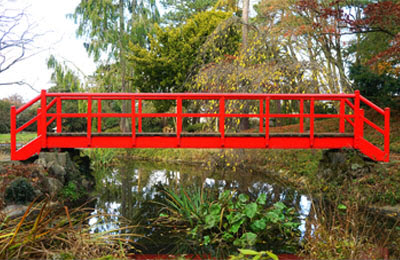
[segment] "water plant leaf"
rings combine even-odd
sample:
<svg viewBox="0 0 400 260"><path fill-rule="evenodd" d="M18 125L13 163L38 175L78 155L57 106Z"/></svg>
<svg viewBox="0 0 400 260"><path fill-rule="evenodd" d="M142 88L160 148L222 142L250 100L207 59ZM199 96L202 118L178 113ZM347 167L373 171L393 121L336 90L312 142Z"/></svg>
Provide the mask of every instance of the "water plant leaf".
<svg viewBox="0 0 400 260"><path fill-rule="evenodd" d="M241 194L238 196L239 202L244 203L246 203L249 199L248 195L241 193L243 194Z"/></svg>
<svg viewBox="0 0 400 260"><path fill-rule="evenodd" d="M274 202L274 208L282 211L282 210L286 209L286 205L284 203L280 202L276 202L275 204Z"/></svg>
<svg viewBox="0 0 400 260"><path fill-rule="evenodd" d="M257 239L257 235L255 233L249 232L247 232L243 234L241 238L242 242L243 242L247 245L252 246L256 243Z"/></svg>
<svg viewBox="0 0 400 260"><path fill-rule="evenodd" d="M260 219L255 221L251 224L251 228L254 232L258 232L264 230L266 227L266 223L264 219Z"/></svg>
<svg viewBox="0 0 400 260"><path fill-rule="evenodd" d="M233 233L237 233L240 227L244 222L246 220L242 219L241 220L235 223L230 227L229 232Z"/></svg>
<svg viewBox="0 0 400 260"><path fill-rule="evenodd" d="M256 215L257 211L257 204L255 203L251 203L247 205L246 205L244 213L245 213L247 217L251 219Z"/></svg>
<svg viewBox="0 0 400 260"><path fill-rule="evenodd" d="M266 194L262 193L263 194L260 194L256 200L256 204L257 203L260 205L265 205L266 203Z"/></svg>
<svg viewBox="0 0 400 260"><path fill-rule="evenodd" d="M248 255L258 255L259 253L259 252L249 249L238 249L241 254Z"/></svg>

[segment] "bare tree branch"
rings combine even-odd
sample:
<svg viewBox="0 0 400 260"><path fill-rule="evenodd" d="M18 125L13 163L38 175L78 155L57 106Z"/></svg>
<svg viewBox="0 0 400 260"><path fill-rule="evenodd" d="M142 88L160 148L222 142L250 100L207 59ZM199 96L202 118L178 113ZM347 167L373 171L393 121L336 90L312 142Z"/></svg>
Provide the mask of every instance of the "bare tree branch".
<svg viewBox="0 0 400 260"><path fill-rule="evenodd" d="M32 90L38 93L40 93L40 91L36 89L30 84L24 81L16 81L14 82L0 82L0 86L6 86L17 85L21 86L25 85L29 87Z"/></svg>

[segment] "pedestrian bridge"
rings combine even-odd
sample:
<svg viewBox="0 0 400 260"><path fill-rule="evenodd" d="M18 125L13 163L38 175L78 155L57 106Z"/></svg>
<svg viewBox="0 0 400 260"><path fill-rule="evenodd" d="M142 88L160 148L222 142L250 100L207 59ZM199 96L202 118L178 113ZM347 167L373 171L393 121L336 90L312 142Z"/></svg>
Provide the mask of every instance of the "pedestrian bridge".
<svg viewBox="0 0 400 260"><path fill-rule="evenodd" d="M381 109L363 96L357 91L353 94L243 94L221 93L48 93L43 89L41 94L20 108L11 107L11 160L25 160L45 149L52 148L234 148L283 149L325 149L354 148L376 161L389 161L390 108ZM183 122L184 118L216 118L217 130L213 132L190 133L183 130ZM156 117L166 117L173 118L175 122L173 132L164 133L142 132L143 119ZM226 122L231 118L254 118L258 125L256 133L244 133L228 131ZM102 132L104 118L129 118L129 132L112 133ZM270 131L270 122L280 118L295 118L299 126L297 131L288 133L275 133ZM143 102L169 100L176 108L165 113L144 113ZM17 150L17 134L33 124L37 126L37 137ZM64 132L65 118L80 118L86 121L85 132ZM128 113L108 113L103 111L102 103L118 100L128 106ZM322 118L337 118L337 131L316 133L316 125ZM384 145L380 147L366 140L363 129L368 125L382 135ZM202 110L195 112L184 111L186 103L196 101L213 102L214 109ZM272 113L270 108L279 102L289 102L295 103L298 111L290 113ZM246 113L233 109L228 109L228 102L245 103L250 101L257 108L255 113ZM38 107L36 116L21 125L17 125L17 117L31 106ZM68 113L63 110L63 102L79 100L85 112ZM382 115L384 124L380 126L365 117L363 108L371 108ZM333 104L332 113L316 113L316 103L323 104Z"/></svg>

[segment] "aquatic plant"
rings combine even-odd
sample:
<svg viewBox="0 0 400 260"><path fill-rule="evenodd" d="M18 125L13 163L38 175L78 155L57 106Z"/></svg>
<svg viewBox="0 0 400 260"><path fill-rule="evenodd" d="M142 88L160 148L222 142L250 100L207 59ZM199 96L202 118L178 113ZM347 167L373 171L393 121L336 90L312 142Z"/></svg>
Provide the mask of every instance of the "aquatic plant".
<svg viewBox="0 0 400 260"><path fill-rule="evenodd" d="M226 190L217 194L209 194L200 188L182 189L177 190L165 189L168 198L160 215L155 224L169 228L168 233L178 240L175 252L182 253L201 253L215 255L219 257L225 257L240 249L272 250L276 252L294 252L298 249L300 232L299 228L300 224L297 218L297 214L294 208L289 208L281 202L277 202L270 208L266 207L266 194L260 194L256 201L250 201L246 194L239 194L235 191Z"/></svg>

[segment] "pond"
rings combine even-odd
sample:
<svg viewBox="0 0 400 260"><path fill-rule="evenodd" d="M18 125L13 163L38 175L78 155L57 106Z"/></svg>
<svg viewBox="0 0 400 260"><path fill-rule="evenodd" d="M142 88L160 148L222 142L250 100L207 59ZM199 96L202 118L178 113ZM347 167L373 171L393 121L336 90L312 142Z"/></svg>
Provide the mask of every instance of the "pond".
<svg viewBox="0 0 400 260"><path fill-rule="evenodd" d="M266 207L270 207L274 203L279 201L290 207L294 207L299 214L298 217L301 222L300 230L303 235L305 231L305 219L309 213L311 203L309 199L295 190L284 186L269 178L269 174L265 172L255 172L209 171L199 165L185 165L158 163L145 161L138 161L131 159L118 160L114 167L104 168L95 172L96 180L97 197L94 214L98 212L107 212L113 221L108 220L102 222L95 218L90 221L93 232L100 232L120 228L123 222L137 225L139 226L130 232L143 235L144 237L133 237L135 247L143 253L170 253L173 248L177 246L173 241L151 225L151 221L159 216L162 206L156 202L161 202L165 194L161 191L166 188L177 189L191 189L195 187L201 187L205 190L221 192L225 190L234 190L241 194L246 194L251 200L255 200L261 194L266 194Z"/></svg>

